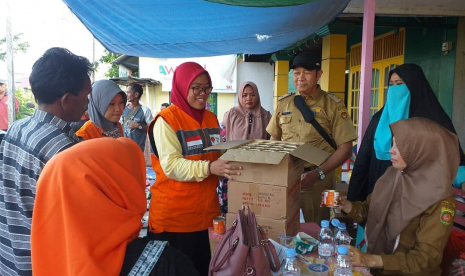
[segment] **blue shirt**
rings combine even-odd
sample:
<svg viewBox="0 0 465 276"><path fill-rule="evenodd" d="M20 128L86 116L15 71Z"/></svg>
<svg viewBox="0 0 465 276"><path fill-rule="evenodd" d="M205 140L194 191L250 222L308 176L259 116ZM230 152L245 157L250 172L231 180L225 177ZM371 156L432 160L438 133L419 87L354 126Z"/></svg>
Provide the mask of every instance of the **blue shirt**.
<svg viewBox="0 0 465 276"><path fill-rule="evenodd" d="M0 145L0 275L32 275L30 244L30 234L33 209L36 191L36 182L45 165L53 156L79 142L80 138L76 136L74 131L68 123L50 113L36 109L32 117L17 121L10 127Z"/></svg>
<svg viewBox="0 0 465 276"><path fill-rule="evenodd" d="M131 115L131 112L134 110L126 106L124 110L120 121L122 125L126 119L130 114L131 116L129 118L123 126L124 136L133 140L138 144L144 153L147 136L147 131L143 129L131 129L128 124L132 121L136 122L141 125L145 126L149 125L153 118L151 112L149 108L145 106L141 106Z"/></svg>

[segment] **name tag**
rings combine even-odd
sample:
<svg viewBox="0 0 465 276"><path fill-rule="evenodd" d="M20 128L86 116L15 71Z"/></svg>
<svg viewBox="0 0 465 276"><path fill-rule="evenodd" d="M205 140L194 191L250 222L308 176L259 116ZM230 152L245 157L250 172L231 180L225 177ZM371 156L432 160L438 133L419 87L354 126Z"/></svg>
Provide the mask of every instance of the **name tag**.
<svg viewBox="0 0 465 276"><path fill-rule="evenodd" d="M221 139L220 134L210 134L210 138L212 146L219 144L221 140L219 139Z"/></svg>

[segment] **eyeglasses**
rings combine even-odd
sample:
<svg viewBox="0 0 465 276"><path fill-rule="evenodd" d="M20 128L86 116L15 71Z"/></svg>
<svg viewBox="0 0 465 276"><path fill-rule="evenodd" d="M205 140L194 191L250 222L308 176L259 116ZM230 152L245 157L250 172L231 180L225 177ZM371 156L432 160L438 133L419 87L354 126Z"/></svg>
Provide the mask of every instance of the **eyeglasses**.
<svg viewBox="0 0 465 276"><path fill-rule="evenodd" d="M203 92L205 95L209 95L212 92L213 88L214 87L204 87L206 88L198 87L193 87L189 88L192 89L195 96L197 96L201 93Z"/></svg>

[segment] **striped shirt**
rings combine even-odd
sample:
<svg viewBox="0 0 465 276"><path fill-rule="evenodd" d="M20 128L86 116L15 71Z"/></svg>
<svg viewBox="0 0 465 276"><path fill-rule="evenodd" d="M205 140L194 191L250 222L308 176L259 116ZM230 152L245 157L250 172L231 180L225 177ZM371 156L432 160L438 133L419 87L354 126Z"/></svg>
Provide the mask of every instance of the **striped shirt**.
<svg viewBox="0 0 465 276"><path fill-rule="evenodd" d="M36 191L36 182L45 165L53 156L79 142L80 138L76 136L74 131L68 123L50 113L36 109L32 117L20 120L14 123L7 132L0 146L0 275L4 276L13 275L32 275L30 244L30 234L33 209Z"/></svg>

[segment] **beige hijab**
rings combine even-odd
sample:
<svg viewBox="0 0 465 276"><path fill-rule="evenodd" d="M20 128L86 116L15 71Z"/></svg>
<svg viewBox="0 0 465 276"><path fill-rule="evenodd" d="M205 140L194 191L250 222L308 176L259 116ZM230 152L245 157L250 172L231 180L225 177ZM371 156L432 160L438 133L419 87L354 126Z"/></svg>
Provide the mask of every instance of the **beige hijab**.
<svg viewBox="0 0 465 276"><path fill-rule="evenodd" d="M393 254L396 238L413 219L421 214L431 206L439 201L452 195L452 183L456 175L460 159L458 152L458 139L456 135L431 120L417 117L398 121L390 125L392 133L400 153L407 165L403 171L390 167L378 181L372 194L369 212L366 225L368 245L367 252L373 254Z"/></svg>
<svg viewBox="0 0 465 276"><path fill-rule="evenodd" d="M238 100L239 106L234 107L225 113L223 120L223 124L226 128L226 141L238 140L259 139L266 139L267 135L266 128L271 118L271 114L261 106L259 92L255 83L248 81L243 83L238 91ZM243 106L243 101L242 94L246 86L250 86L253 90L258 98L258 102L255 108L251 109L250 111ZM250 112L253 120L250 135L248 135L249 115Z"/></svg>

